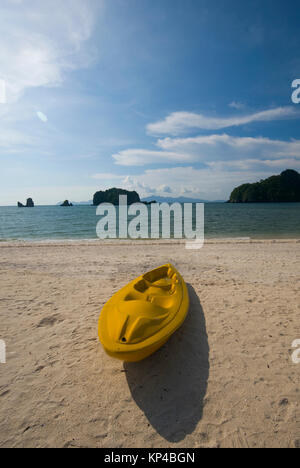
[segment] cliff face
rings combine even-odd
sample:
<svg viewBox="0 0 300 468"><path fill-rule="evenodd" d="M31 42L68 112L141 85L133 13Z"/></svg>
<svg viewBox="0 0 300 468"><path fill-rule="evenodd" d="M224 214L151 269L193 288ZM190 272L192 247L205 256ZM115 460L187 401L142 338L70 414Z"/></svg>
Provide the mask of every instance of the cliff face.
<svg viewBox="0 0 300 468"><path fill-rule="evenodd" d="M114 205L119 205L119 196L122 195L127 195L127 204L129 205L140 202L140 198L137 192L124 190L122 189L113 188L108 190L96 192L93 199L93 205L97 206L101 204L102 203L110 203Z"/></svg>
<svg viewBox="0 0 300 468"><path fill-rule="evenodd" d="M34 207L34 203L32 199L33 198L28 198L27 200L26 207Z"/></svg>
<svg viewBox="0 0 300 468"><path fill-rule="evenodd" d="M244 184L234 189L230 197L229 203L257 203L280 202L300 202L300 174L293 170L286 170L278 176L273 176L265 180L252 184Z"/></svg>

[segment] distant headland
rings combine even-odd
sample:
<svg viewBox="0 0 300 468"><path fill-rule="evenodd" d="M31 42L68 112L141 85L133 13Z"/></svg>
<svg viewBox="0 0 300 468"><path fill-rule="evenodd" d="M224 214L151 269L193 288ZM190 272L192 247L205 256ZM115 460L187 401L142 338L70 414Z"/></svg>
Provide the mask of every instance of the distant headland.
<svg viewBox="0 0 300 468"><path fill-rule="evenodd" d="M257 183L248 184L244 184L234 189L229 199L228 203L264 203L300 202L300 174L294 170L286 170L279 175L270 177Z"/></svg>

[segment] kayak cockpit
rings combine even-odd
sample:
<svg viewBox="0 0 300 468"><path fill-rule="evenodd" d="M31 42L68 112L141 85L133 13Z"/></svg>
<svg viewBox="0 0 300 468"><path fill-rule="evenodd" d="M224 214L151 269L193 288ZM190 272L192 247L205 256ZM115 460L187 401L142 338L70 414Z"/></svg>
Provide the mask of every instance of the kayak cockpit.
<svg viewBox="0 0 300 468"><path fill-rule="evenodd" d="M99 322L99 336L108 354L125 360L127 354L136 351L141 357L145 352L140 352L143 346L152 348L156 344L166 339L182 322L186 315L188 307L188 296L186 286L179 274L172 265L165 265L142 276L132 282L113 296L103 308Z"/></svg>

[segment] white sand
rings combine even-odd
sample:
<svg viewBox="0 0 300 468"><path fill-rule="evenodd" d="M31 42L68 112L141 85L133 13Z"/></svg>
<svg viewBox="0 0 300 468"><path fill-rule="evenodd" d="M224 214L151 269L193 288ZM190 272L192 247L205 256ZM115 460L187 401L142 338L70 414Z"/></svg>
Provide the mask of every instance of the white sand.
<svg viewBox="0 0 300 468"><path fill-rule="evenodd" d="M0 447L213 447L300 447L300 398L299 387L300 365L293 364L291 343L300 337L299 307L300 242L288 241L227 242L210 242L200 251L188 251L180 244L169 242L108 243L94 242L35 244L0 244L0 314L1 320L0 337L7 343L7 364L0 364ZM102 306L115 291L137 276L166 262L173 262L189 285L191 304L189 316L185 324L159 352L139 364L125 364L107 357L97 339L97 321Z"/></svg>

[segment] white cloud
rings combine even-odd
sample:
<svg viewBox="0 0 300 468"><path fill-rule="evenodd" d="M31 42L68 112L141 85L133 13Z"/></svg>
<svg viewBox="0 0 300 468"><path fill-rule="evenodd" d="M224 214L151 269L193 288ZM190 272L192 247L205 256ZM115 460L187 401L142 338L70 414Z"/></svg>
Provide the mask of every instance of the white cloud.
<svg viewBox="0 0 300 468"><path fill-rule="evenodd" d="M187 138L167 138L158 140L157 145L161 151L152 151L144 149L128 149L112 155L117 164L125 166L138 166L160 164L176 164L203 163L208 164L214 161L235 160L243 162L244 159L259 161L260 160L266 160L275 161L276 159L288 162L293 161L300 157L300 140L283 141L260 137L233 137L226 134L218 135L202 136Z"/></svg>
<svg viewBox="0 0 300 468"><path fill-rule="evenodd" d="M250 159L240 160L218 161L208 162L207 165L214 169L225 171L231 170L232 171L237 170L244 171L253 170L253 167L260 168L273 168L277 170L282 170L287 168L300 169L300 159L294 159L289 158L285 159L278 159L272 160L268 159L264 160Z"/></svg>
<svg viewBox="0 0 300 468"><path fill-rule="evenodd" d="M94 55L90 50L84 47L86 42L90 37L92 33L96 16L97 2L90 0L42 0L13 1L5 0L1 6L0 26L1 30L0 55L0 78L6 82L6 95L8 103L17 100L27 88L46 86L57 86L63 82L65 72L88 64ZM102 1L97 3L101 5Z"/></svg>
<svg viewBox="0 0 300 468"><path fill-rule="evenodd" d="M10 154L26 154L30 146L38 150L40 155L45 154L45 149L52 154L54 145L63 138L53 123L42 129L36 122L36 116L45 124L48 120L47 115L39 110L39 104L35 103L31 95L24 96L25 91L35 88L43 88L56 87L62 85L68 72L89 65L96 55L94 46L89 43L104 0L66 0L62 2L58 0L1 0L0 27L1 31L0 52L0 112L1 130L0 143L1 157ZM45 100L46 92L43 96L43 111L54 106L54 102ZM63 107L63 101L69 98L61 97L59 105Z"/></svg>
<svg viewBox="0 0 300 468"><path fill-rule="evenodd" d="M128 149L117 153L112 155L118 165L127 166L140 166L148 164L158 164L170 162L172 163L189 162L190 160L189 155L180 154L176 152L158 151L154 151L143 149Z"/></svg>
<svg viewBox="0 0 300 468"><path fill-rule="evenodd" d="M153 199L156 195L177 197L183 195L187 197L212 200L228 198L233 188L243 183L254 182L271 175L269 168L260 168L259 170L226 172L222 168L214 167L203 169L197 169L189 166L187 167L179 167L156 169L150 169L136 176L128 176L124 188L131 190L136 190L143 197L153 195ZM166 179L168 181L167 192L165 184Z"/></svg>
<svg viewBox="0 0 300 468"><path fill-rule="evenodd" d="M171 194L175 196L183 195L187 197L213 199L227 199L233 188L243 183L252 182L271 176L274 172L278 173L287 168L296 169L300 168L300 140L291 139L287 141L262 137L237 137L224 134L203 135L183 138L169 137L157 140L156 144L157 150L130 148L119 152L113 155L116 164L126 166L148 166L167 165L176 167L157 169L149 169L138 175L130 175L123 180L126 188L138 191L142 196ZM188 129L199 127L209 129L241 124L253 121L277 119L300 116L293 108L286 107L257 113L248 116L224 119L219 118L213 119L195 114L180 113L172 114L163 122L148 126L148 131L176 134Z"/></svg>
<svg viewBox="0 0 300 468"><path fill-rule="evenodd" d="M3 153L18 153L24 151L24 146L26 147L34 145L36 143L36 139L32 136L28 135L24 132L20 132L20 131L7 128L2 128L0 135L0 149L3 150Z"/></svg>
<svg viewBox="0 0 300 468"><path fill-rule="evenodd" d="M267 158L274 159L288 157L300 157L300 140L291 140L287 141L279 140L273 140L269 138L259 137L234 137L226 134L219 135L201 136L188 138L176 139L167 138L158 141L157 145L164 150L191 154L198 160L225 159L229 156L234 156L241 159L247 156L251 156L256 159Z"/></svg>
<svg viewBox="0 0 300 468"><path fill-rule="evenodd" d="M113 180L123 179L125 178L124 175L119 175L111 173L96 173L91 176L93 179L100 180L108 181Z"/></svg>
<svg viewBox="0 0 300 468"><path fill-rule="evenodd" d="M2 78L0 81L0 104L6 104L6 83Z"/></svg>
<svg viewBox="0 0 300 468"><path fill-rule="evenodd" d="M161 186L157 189L163 193L169 194L173 192L172 191L171 187L164 185Z"/></svg>
<svg viewBox="0 0 300 468"><path fill-rule="evenodd" d="M251 114L238 116L221 118L217 117L211 117L200 114L185 112L178 112L172 113L163 120L158 122L149 124L147 127L147 133L154 135L160 135L164 134L175 135L179 135L194 129L215 130L236 126L239 126L253 122L260 121L265 121L280 120L290 118L299 118L300 114L296 109L290 106L285 107L280 107Z"/></svg>
<svg viewBox="0 0 300 468"><path fill-rule="evenodd" d="M242 103L236 101L232 101L229 105L229 107L239 110L243 109L244 107L245 109L245 105Z"/></svg>

